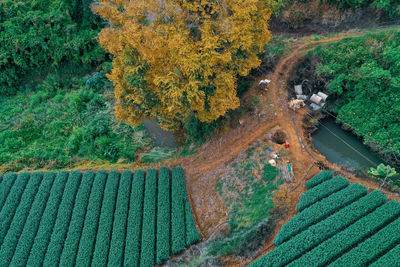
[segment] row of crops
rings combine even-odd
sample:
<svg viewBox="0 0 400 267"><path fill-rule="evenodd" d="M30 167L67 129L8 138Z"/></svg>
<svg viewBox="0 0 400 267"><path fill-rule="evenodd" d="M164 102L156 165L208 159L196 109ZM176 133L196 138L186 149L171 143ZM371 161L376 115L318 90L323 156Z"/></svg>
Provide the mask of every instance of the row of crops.
<svg viewBox="0 0 400 267"><path fill-rule="evenodd" d="M182 167L169 168L161 167L158 171L154 169L119 172L120 171L87 171L83 173L76 171L22 173L18 175L13 172L0 177L0 266L151 266L165 262L171 255L180 253L188 246L201 240L196 227L186 193L184 176Z"/></svg>
<svg viewBox="0 0 400 267"><path fill-rule="evenodd" d="M303 194L297 207L298 213L285 224L274 240L275 249L251 264L252 267L259 266L363 266L371 265L376 266L400 266L400 203L394 200L388 201L386 195L379 191L373 189L369 194L367 188L359 184L350 185L349 181L341 177L333 177L333 173L329 171L323 171L312 178L306 184L307 191Z"/></svg>

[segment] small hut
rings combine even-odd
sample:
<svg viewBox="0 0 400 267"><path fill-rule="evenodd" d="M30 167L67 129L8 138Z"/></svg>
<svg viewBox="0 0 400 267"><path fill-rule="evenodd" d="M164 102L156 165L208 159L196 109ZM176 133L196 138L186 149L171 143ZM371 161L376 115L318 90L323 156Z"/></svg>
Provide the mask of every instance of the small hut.
<svg viewBox="0 0 400 267"><path fill-rule="evenodd" d="M313 94L310 99L311 102L317 105L321 105L322 102L323 104L323 99L319 96L317 94Z"/></svg>
<svg viewBox="0 0 400 267"><path fill-rule="evenodd" d="M295 85L294 88L296 95L302 95L303 93L302 89L302 85Z"/></svg>
<svg viewBox="0 0 400 267"><path fill-rule="evenodd" d="M317 95L322 98L322 99L325 103L328 96L327 94L326 96L326 94L322 92L318 92Z"/></svg>
<svg viewBox="0 0 400 267"><path fill-rule="evenodd" d="M310 106L311 107L313 111L317 111L321 110L321 106L317 105L313 103L311 103Z"/></svg>
<svg viewBox="0 0 400 267"><path fill-rule="evenodd" d="M262 80L261 80L258 85L260 90L266 90L267 86L267 84L271 82L270 80L266 79Z"/></svg>

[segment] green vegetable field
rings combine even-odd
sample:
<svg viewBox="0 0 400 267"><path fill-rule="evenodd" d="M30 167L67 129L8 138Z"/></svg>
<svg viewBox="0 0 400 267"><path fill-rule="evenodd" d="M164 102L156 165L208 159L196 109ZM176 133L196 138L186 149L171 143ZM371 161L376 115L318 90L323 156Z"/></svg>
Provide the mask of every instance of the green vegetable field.
<svg viewBox="0 0 400 267"><path fill-rule="evenodd" d="M188 246L201 240L196 226L186 193L184 176L182 167L175 167L171 170L162 166L158 171L154 169L130 171L88 171L84 172L74 171L19 173L21 174L10 173L0 177L0 266L151 266L162 263L169 259L170 255L182 252Z"/></svg>
<svg viewBox="0 0 400 267"><path fill-rule="evenodd" d="M285 224L274 240L275 249L251 264L250 267L263 266L364 266L370 265L377 266L400 266L400 203L395 200L388 201L388 197L379 191L373 190L369 192L367 188L359 184L352 184L341 176L333 177L333 173L324 171L315 176L306 183L307 191L303 194L297 207L298 213Z"/></svg>

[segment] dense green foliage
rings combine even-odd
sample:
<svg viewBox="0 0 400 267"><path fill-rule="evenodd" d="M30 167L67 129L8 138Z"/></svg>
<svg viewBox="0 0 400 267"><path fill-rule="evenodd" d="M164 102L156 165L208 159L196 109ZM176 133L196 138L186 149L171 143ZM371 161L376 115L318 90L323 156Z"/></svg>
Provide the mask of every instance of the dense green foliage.
<svg viewBox="0 0 400 267"><path fill-rule="evenodd" d="M109 253L108 265L113 266L123 266L123 254L125 242L126 227L130 196L131 192L132 171L125 171L121 173L121 177L116 205L116 209L114 215L114 220L112 236Z"/></svg>
<svg viewBox="0 0 400 267"><path fill-rule="evenodd" d="M106 181L108 174L106 171L102 170L97 172L93 184L92 190L90 194L88 206L81 237L77 254L76 262L77 266L90 266L93 250L95 243L101 209L102 202Z"/></svg>
<svg viewBox="0 0 400 267"><path fill-rule="evenodd" d="M296 208L299 211L301 211L333 193L342 189L348 185L349 181L342 177L338 176L336 177L328 180L320 184L305 192L302 196Z"/></svg>
<svg viewBox="0 0 400 267"><path fill-rule="evenodd" d="M170 183L171 185L170 176L170 169L166 167L162 167L159 169L158 184L157 209L157 229L156 252L156 263L160 264L169 258L170 246L170 205L171 207L170 198ZM191 242L190 244L197 243L195 242Z"/></svg>
<svg viewBox="0 0 400 267"><path fill-rule="evenodd" d="M79 242L83 227L89 198L95 174L93 171L86 171L83 176L81 184L77 193L74 207L68 231L66 238L64 242L63 249L60 259L60 266L75 266L76 254L77 250L79 246Z"/></svg>
<svg viewBox="0 0 400 267"><path fill-rule="evenodd" d="M324 170L316 175L314 177L307 181L305 185L307 189L310 189L317 185L318 185L323 182L324 182L329 179L333 177L333 172L328 170Z"/></svg>
<svg viewBox="0 0 400 267"><path fill-rule="evenodd" d="M171 207L171 250L173 254L177 254L184 250L186 246L185 241L185 208L184 204L186 199L185 182L183 171L182 167L174 167L172 171L172 190L171 194L172 200Z"/></svg>
<svg viewBox="0 0 400 267"><path fill-rule="evenodd" d="M390 16L399 16L400 12L400 5L397 0L321 0L323 1L334 4L341 8L342 9L353 8L357 8L361 7L370 6L373 8L384 11L386 13Z"/></svg>
<svg viewBox="0 0 400 267"><path fill-rule="evenodd" d="M141 248L140 266L153 266L155 258L155 247L156 231L155 233L156 225L156 221L157 185L157 169L148 169L147 171L145 183L144 201L143 208L143 216Z"/></svg>
<svg viewBox="0 0 400 267"><path fill-rule="evenodd" d="M54 266L58 265L63 248L64 242L70 222L77 192L81 182L82 174L77 171L73 171L69 176L65 188L63 197L59 207L57 217L47 249L43 262L43 266Z"/></svg>
<svg viewBox="0 0 400 267"><path fill-rule="evenodd" d="M78 171L66 172L47 172L21 173L15 178L16 174L5 175L1 185L8 189L7 198L0 214L2 241L0 245L0 266L151 266L156 263L163 264L173 254L170 247L171 233L171 188L170 169L162 166L157 176L157 169L142 170L136 170L133 176L130 170L122 171L87 171L83 173ZM183 240L182 250L201 239L197 230L185 189L185 180L182 167L174 167L175 186L181 186L180 190L176 188L172 192L179 192L182 215L182 229L175 229L175 233L182 237L174 236L175 240ZM15 184L9 187L8 179Z"/></svg>
<svg viewBox="0 0 400 267"><path fill-rule="evenodd" d="M10 173L4 176L4 180L0 185L0 212L6 200L9 192L15 181L17 177L17 174L13 173Z"/></svg>
<svg viewBox="0 0 400 267"><path fill-rule="evenodd" d="M399 258L400 252L400 244L399 244L375 262L370 265L371 267L390 266L400 266L400 256Z"/></svg>
<svg viewBox="0 0 400 267"><path fill-rule="evenodd" d="M130 208L128 217L125 250L124 265L131 266L139 266L140 258L140 245L142 224L144 192L145 170L135 170L132 183L132 191L130 201Z"/></svg>
<svg viewBox="0 0 400 267"><path fill-rule="evenodd" d="M279 245L294 236L308 227L320 221L341 209L342 208L358 199L367 193L367 188L358 184L354 184L340 191L333 194L310 207L304 210L300 213L291 218L290 221L283 225L280 231L274 241L275 245Z"/></svg>
<svg viewBox="0 0 400 267"><path fill-rule="evenodd" d="M29 256L32 246L34 242L35 236L39 227L42 215L45 209L49 195L51 191L56 174L55 172L45 172L43 179L33 203L23 229L23 231L19 238L18 243L13 256L11 263L11 266L25 266ZM11 262L6 262L8 264Z"/></svg>
<svg viewBox="0 0 400 267"><path fill-rule="evenodd" d="M62 78L67 78L68 71L83 65L88 69L105 59L105 54L98 44L95 38L101 26L101 20L92 14L89 8L90 1L72 0L57 0L53 1L45 0L36 1L32 0L6 0L0 2L0 94L12 94L16 92L37 85L32 81L39 81L48 74L55 73Z"/></svg>
<svg viewBox="0 0 400 267"><path fill-rule="evenodd" d="M120 178L120 173L114 170L110 172L108 176L106 186L104 191L104 195L103 202L100 215L96 240L93 256L92 265L97 266L107 266L108 254L112 234L113 218L115 205L118 189Z"/></svg>
<svg viewBox="0 0 400 267"><path fill-rule="evenodd" d="M59 207L63 194L69 173L65 171L62 171L58 173L52 188L50 194L44 213L41 217L40 225L35 238L32 248L31 248L29 257L27 262L27 266L41 266L43 262L46 251L56 219Z"/></svg>
<svg viewBox="0 0 400 267"><path fill-rule="evenodd" d="M249 266L284 266L319 244L328 239L369 213L381 205L386 201L387 197L378 191L372 191L372 192L335 213L326 219L310 227L274 249L265 256L254 262Z"/></svg>
<svg viewBox="0 0 400 267"><path fill-rule="evenodd" d="M31 175L26 188L23 193L19 204L16 210L13 218L10 217L9 219L11 223L8 229L6 229L7 233L1 243L0 254L0 266L8 266L13 256L14 251L17 245L18 240L22 232L30 210L31 210L32 203L37 193L43 177L43 173L38 172ZM23 244L26 245L30 244Z"/></svg>
<svg viewBox="0 0 400 267"><path fill-rule="evenodd" d="M400 220L399 218L385 227L368 239L360 244L355 248L345 254L334 262L333 262L331 266L363 266L367 265L373 261L388 249L400 241Z"/></svg>
<svg viewBox="0 0 400 267"><path fill-rule="evenodd" d="M336 235L322 243L321 244L292 263L291 266L305 266L309 263L313 263L313 265L326 266L331 260L340 255L367 237L372 234L392 220L400 214L400 204L396 201L390 201L375 210ZM351 263L346 266L353 266Z"/></svg>
<svg viewBox="0 0 400 267"><path fill-rule="evenodd" d="M400 122L397 117L400 112L400 81L400 31L387 31L379 33L369 34L362 37L344 39L336 43L315 49L313 54L320 58L321 64L317 69L318 73L328 82L329 98L329 104L334 112L338 114L338 121L351 128L354 133L363 138L365 143L374 147L383 155L386 160L391 162L396 166L400 166Z"/></svg>

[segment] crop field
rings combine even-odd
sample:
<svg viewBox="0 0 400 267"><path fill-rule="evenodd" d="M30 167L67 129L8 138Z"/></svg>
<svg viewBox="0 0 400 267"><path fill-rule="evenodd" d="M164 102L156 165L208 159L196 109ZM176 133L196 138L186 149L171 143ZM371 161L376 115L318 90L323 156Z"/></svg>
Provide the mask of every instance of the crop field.
<svg viewBox="0 0 400 267"><path fill-rule="evenodd" d="M171 170L162 166L158 171L154 169L118 172L120 171L90 171L83 172L75 171L20 173L21 174L10 173L0 177L0 266L151 266L165 262L171 255L180 253L188 246L201 240L196 226L186 193L184 176L182 167L175 167Z"/></svg>
<svg viewBox="0 0 400 267"><path fill-rule="evenodd" d="M274 240L275 249L251 264L250 267L263 266L364 266L370 265L377 266L400 266L400 203L394 200L388 201L387 196L375 189L369 192L367 188L359 184L352 184L341 176L335 177L328 171L323 171L315 176L306 183L307 191L303 194L297 207L298 214L291 218L282 228Z"/></svg>

